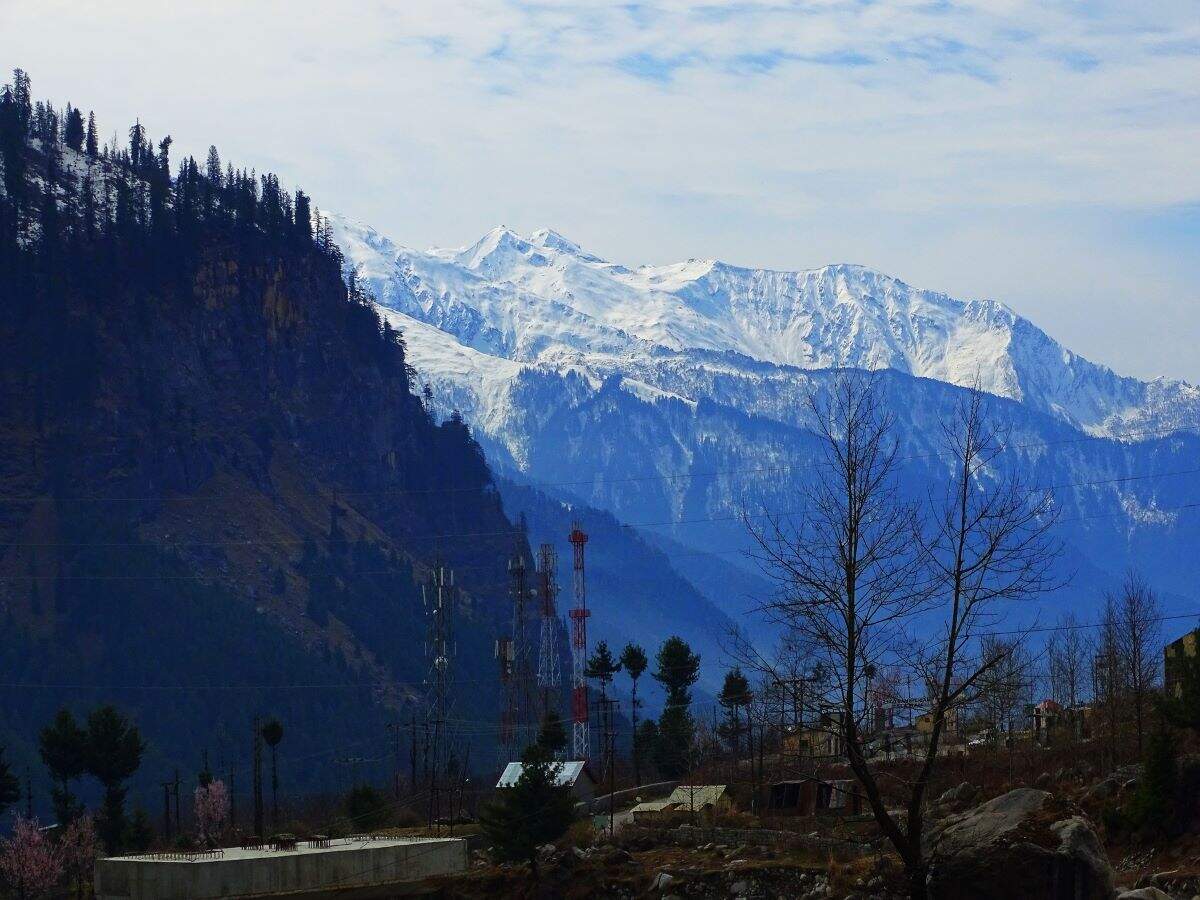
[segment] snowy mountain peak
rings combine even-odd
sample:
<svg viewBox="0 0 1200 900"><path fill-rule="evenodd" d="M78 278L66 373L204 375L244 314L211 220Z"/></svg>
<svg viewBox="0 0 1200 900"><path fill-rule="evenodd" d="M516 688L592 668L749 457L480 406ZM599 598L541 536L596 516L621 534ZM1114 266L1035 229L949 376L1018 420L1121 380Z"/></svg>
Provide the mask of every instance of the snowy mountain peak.
<svg viewBox="0 0 1200 900"><path fill-rule="evenodd" d="M534 231L529 238L529 242L536 246L594 260L598 258L586 252L576 243L570 240L558 232L548 228L541 228Z"/></svg>
<svg viewBox="0 0 1200 900"><path fill-rule="evenodd" d="M1073 353L1003 304L988 300L963 301L916 287L861 265L841 263L799 272L744 268L710 258L631 269L596 258L554 230L542 228L525 237L506 227L494 228L468 248L421 253L398 248L370 228L334 217L334 233L350 264L359 268L383 306L440 330L464 347L516 364L585 373L598 383L616 373L671 395L698 401L732 366L743 373L773 371L785 381L793 370L837 367L884 368L962 386L975 385L1096 434L1119 434L1134 428L1192 426L1200 419L1200 391L1186 383L1164 379L1148 382L1122 377ZM744 408L754 409L754 398L745 398Z"/></svg>
<svg viewBox="0 0 1200 900"><path fill-rule="evenodd" d="M455 261L470 269L477 270L488 266L489 262L493 263L501 261L508 255L525 255L531 250L531 245L520 235L506 226L498 225L489 231L475 243L458 251L454 256Z"/></svg>

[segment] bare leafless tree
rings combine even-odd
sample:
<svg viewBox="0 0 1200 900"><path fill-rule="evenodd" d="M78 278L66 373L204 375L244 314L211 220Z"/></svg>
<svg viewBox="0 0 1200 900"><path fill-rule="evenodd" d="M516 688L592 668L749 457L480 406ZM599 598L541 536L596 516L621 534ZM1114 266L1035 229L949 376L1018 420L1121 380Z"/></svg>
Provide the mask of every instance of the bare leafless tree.
<svg viewBox="0 0 1200 900"><path fill-rule="evenodd" d="M1087 664L1090 652L1087 635L1073 613L1065 613L1060 619L1048 642L1047 653L1049 665L1051 697L1064 708L1073 739L1079 739L1079 707L1084 695L1087 678Z"/></svg>
<svg viewBox="0 0 1200 900"><path fill-rule="evenodd" d="M985 423L982 394L970 392L944 429L942 442L948 465L945 492L929 498L929 522L921 525L916 509L902 501L897 490L897 449L892 417L882 409L876 375L841 372L825 395L811 400L811 410L826 456L804 493L801 521L768 516L766 527L748 524L757 542L759 561L782 589L766 609L801 637L830 672L847 759L878 825L903 860L913 900L925 899L928 863L922 848L924 801L948 718L978 690L978 682L1005 659L983 654L979 638L996 620L994 610L1000 602L1027 598L1052 587L1050 571L1058 550L1047 534L1055 518L1052 498L1000 473L996 464L1003 439ZM915 667L929 692L931 730L918 775L906 784L907 796L903 814L889 810L874 765L868 761L862 724L870 672L896 665ZM939 616L923 618L925 631L937 623L928 639L917 642L914 617L937 609Z"/></svg>
<svg viewBox="0 0 1200 900"><path fill-rule="evenodd" d="M1116 644L1124 674L1123 682L1129 693L1134 721L1138 757L1142 757L1145 720L1151 694L1158 681L1161 608L1156 593L1136 571L1130 570L1125 576L1119 594L1107 600L1115 606L1117 619Z"/></svg>
<svg viewBox="0 0 1200 900"><path fill-rule="evenodd" d="M1105 597L1104 613L1096 636L1092 666L1093 698L1102 717L1106 735L1107 766L1114 766L1119 760L1119 737L1122 699L1126 694L1125 668L1122 663L1119 612L1115 598L1110 595Z"/></svg>
<svg viewBox="0 0 1200 900"><path fill-rule="evenodd" d="M982 718L989 726L995 740L1004 740L1014 732L1022 722L1022 707L1027 702L1032 681L1028 654L1019 642L995 635L984 635L980 639L981 657L996 660L995 664L979 678L975 702Z"/></svg>

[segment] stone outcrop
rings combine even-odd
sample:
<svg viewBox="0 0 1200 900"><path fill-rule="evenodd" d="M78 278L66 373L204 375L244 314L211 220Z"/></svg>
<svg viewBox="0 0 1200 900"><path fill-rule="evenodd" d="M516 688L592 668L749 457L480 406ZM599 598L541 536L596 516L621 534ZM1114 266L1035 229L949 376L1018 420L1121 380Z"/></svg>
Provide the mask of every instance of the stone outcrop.
<svg viewBox="0 0 1200 900"><path fill-rule="evenodd" d="M1006 900L1017 897L1033 900L1072 897L1081 900L1110 900L1114 893L1113 873L1093 826L1076 808L1044 791L1026 788L1015 790L938 823L926 838L926 854L931 863L929 883L932 900Z"/></svg>

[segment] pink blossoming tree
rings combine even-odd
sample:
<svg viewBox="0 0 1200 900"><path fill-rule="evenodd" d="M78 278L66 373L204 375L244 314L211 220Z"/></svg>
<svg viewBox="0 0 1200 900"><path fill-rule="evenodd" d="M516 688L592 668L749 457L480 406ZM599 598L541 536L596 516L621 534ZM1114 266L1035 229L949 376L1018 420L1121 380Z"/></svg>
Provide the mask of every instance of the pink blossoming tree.
<svg viewBox="0 0 1200 900"><path fill-rule="evenodd" d="M0 871L22 900L45 894L56 885L63 873L63 861L59 848L49 841L39 827L37 820L17 816L12 837L0 841Z"/></svg>
<svg viewBox="0 0 1200 900"><path fill-rule="evenodd" d="M93 818L89 813L75 818L66 826L60 838L59 845L63 864L68 877L74 882L77 896L83 896L84 885L90 883L99 849L97 835Z"/></svg>
<svg viewBox="0 0 1200 900"><path fill-rule="evenodd" d="M230 815L230 800L228 791L223 781L214 780L205 785L198 786L194 793L194 810L200 842L206 846L213 846L227 823Z"/></svg>

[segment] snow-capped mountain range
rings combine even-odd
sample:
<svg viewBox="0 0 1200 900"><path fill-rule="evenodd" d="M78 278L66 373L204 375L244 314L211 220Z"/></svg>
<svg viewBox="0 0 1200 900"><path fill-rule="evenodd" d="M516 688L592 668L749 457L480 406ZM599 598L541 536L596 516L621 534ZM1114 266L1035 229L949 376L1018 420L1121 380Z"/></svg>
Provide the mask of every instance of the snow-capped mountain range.
<svg viewBox="0 0 1200 900"><path fill-rule="evenodd" d="M804 399L828 380L831 366L884 369L887 393L908 449L932 452L942 422L966 386L977 385L996 397L994 411L1014 436L1003 459L1041 483L1058 486L1076 569L1094 573L1093 582L1131 562L1162 562L1171 588L1184 589L1200 571L1185 547L1200 536L1200 519L1187 503L1199 499L1200 389L1177 380L1140 381L1078 356L999 301L958 300L852 264L792 272L745 268L710 259L632 268L598 258L551 229L523 235L497 227L468 247L419 251L401 247L368 226L335 217L332 231L348 262L376 296L381 313L406 335L410 361L446 410L458 408L474 429L493 465L506 474L610 512L622 520L701 552L724 553L747 542L738 517L749 505L785 510L816 451ZM935 457L908 467L914 485L938 477Z"/></svg>
<svg viewBox="0 0 1200 900"><path fill-rule="evenodd" d="M1003 304L992 300L959 301L856 265L832 265L813 270L790 272L745 268L710 259L632 269L596 257L554 231L541 229L525 237L499 226L468 247L420 252L397 246L369 227L337 218L334 233L352 265L359 267L383 306L441 330L458 344L498 360L562 370L571 367L599 376L620 373L637 380L646 360L690 360L693 366L757 369L759 364L814 369L842 366L887 369L962 386L977 384L990 393L1018 401L1094 434L1121 435L1200 422L1200 390L1184 382L1165 379L1143 382L1077 356ZM652 387L689 397L679 378L655 378ZM427 348L413 341L418 368ZM489 416L492 394L479 398Z"/></svg>

